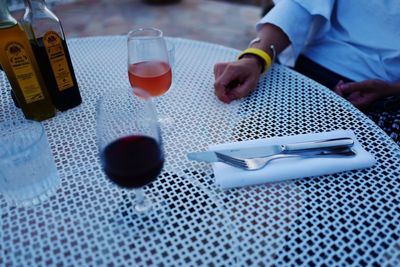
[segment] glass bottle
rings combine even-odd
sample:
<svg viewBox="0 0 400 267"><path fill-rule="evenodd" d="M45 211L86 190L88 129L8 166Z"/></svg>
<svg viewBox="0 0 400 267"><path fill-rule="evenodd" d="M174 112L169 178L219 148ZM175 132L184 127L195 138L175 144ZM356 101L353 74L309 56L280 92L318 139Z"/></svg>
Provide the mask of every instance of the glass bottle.
<svg viewBox="0 0 400 267"><path fill-rule="evenodd" d="M7 0L0 0L0 63L9 81L16 99L26 118L39 121L47 119L55 115L55 109L49 96L26 34L20 25L11 15L8 9Z"/></svg>
<svg viewBox="0 0 400 267"><path fill-rule="evenodd" d="M63 29L60 21L57 17L47 6L45 0L24 0L25 4L25 13L21 22L29 38L34 53L41 69L42 74L54 105L59 111L64 111L79 105L82 101L78 85L67 46Z"/></svg>

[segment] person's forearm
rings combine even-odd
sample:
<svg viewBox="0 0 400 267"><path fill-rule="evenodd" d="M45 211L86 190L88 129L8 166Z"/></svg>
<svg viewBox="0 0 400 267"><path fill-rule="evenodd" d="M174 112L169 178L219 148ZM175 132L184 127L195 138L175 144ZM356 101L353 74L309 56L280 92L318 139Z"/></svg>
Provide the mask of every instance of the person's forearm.
<svg viewBox="0 0 400 267"><path fill-rule="evenodd" d="M273 54L270 48L271 45L274 45L275 50L277 55L287 47L291 44L290 43L288 36L278 27L272 24L267 23L262 27L258 33L258 37L259 37L261 41L253 44L252 47L258 48L261 49L267 53L271 56L272 59L273 55Z"/></svg>

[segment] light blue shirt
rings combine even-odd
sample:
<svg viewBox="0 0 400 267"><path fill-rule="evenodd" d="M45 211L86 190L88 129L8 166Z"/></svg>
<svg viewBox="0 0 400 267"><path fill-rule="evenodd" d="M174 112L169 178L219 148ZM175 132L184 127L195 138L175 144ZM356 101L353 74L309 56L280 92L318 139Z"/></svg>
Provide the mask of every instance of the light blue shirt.
<svg viewBox="0 0 400 267"><path fill-rule="evenodd" d="M283 0L279 0L270 12L257 23L258 30L266 23L274 24L283 30L291 40L291 46L281 53L280 60L283 64L293 66L296 59L300 53L317 63L343 76L356 81L371 79L380 79L390 82L400 81L400 0Z"/></svg>

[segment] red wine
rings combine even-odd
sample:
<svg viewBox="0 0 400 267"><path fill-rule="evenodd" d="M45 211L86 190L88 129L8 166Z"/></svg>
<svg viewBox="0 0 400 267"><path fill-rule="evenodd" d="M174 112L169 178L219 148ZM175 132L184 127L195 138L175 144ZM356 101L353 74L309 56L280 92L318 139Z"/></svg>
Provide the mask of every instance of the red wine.
<svg viewBox="0 0 400 267"><path fill-rule="evenodd" d="M141 187L155 180L161 171L164 161L163 154L157 141L152 138L144 136L128 136L116 140L105 147L101 154L101 159L103 164L103 168L108 177L119 186L127 188L136 188Z"/></svg>
<svg viewBox="0 0 400 267"><path fill-rule="evenodd" d="M52 52L52 61L54 64L59 61L61 62L56 75L53 70L50 59L43 42L43 38L38 38L37 42L31 42L32 49L34 53L47 88L54 106L60 111L64 111L77 106L80 105L82 101L69 53L67 45L65 40L61 39L60 40L64 53L60 52ZM65 62L62 61L65 54Z"/></svg>

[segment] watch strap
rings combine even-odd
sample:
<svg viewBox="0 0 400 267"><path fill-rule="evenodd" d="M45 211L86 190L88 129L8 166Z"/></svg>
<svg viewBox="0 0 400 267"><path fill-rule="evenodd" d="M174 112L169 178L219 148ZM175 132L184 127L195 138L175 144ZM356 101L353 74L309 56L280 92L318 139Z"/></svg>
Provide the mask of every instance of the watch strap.
<svg viewBox="0 0 400 267"><path fill-rule="evenodd" d="M250 47L241 52L238 57L238 60L242 58L243 56L248 55L254 55L261 59L264 64L261 72L262 73L264 74L270 67L272 64L272 60L270 56L264 51L262 49L254 48Z"/></svg>

